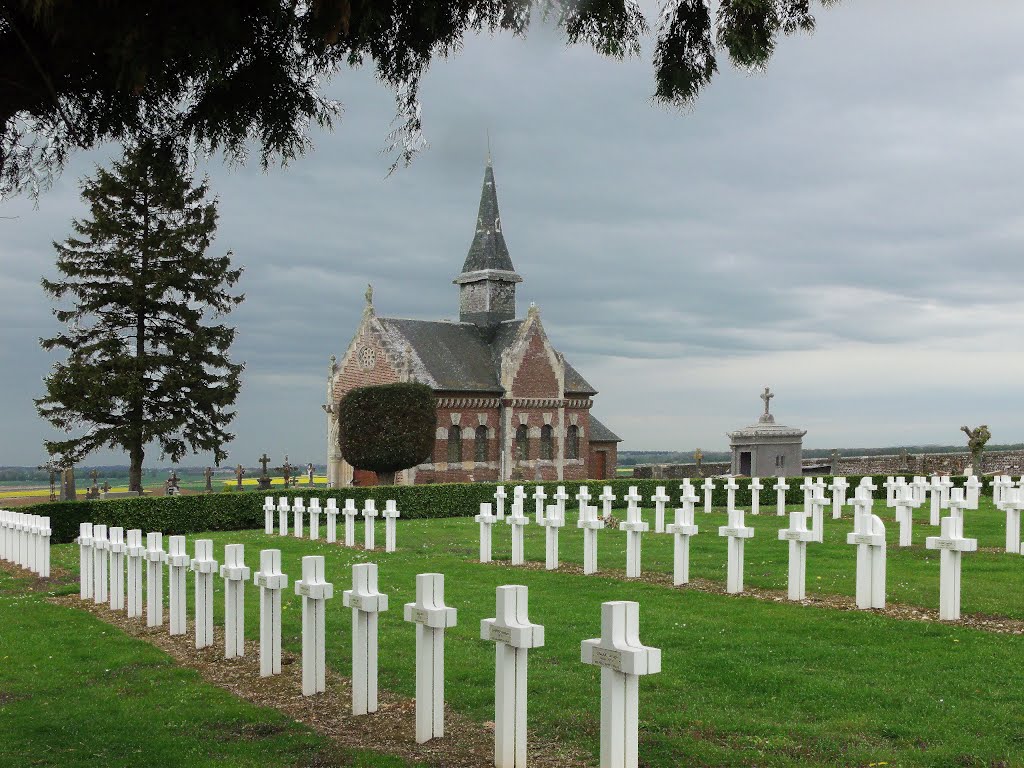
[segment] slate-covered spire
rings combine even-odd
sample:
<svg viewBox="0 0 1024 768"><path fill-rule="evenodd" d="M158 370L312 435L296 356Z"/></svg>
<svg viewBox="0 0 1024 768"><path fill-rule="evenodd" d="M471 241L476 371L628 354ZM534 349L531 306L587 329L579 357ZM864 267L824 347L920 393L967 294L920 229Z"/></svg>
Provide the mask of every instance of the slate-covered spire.
<svg viewBox="0 0 1024 768"><path fill-rule="evenodd" d="M489 327L515 318L515 285L523 279L515 272L502 231L493 168L488 155L481 194L475 234L461 273L454 281L460 288L460 322L471 322L483 327Z"/></svg>

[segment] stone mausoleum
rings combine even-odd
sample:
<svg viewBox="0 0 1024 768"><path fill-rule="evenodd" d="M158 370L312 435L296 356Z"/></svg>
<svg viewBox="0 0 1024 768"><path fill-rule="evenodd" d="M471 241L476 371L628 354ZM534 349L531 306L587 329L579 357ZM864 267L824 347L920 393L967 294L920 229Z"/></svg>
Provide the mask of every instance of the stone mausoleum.
<svg viewBox="0 0 1024 768"><path fill-rule="evenodd" d="M367 484L376 480L372 473L357 472L341 457L338 442L337 404L354 387L405 381L426 382L437 397L437 428L433 456L425 463L400 473L396 482L415 483L514 480L569 480L602 479L614 476L619 438L590 414L597 392L551 343L543 327L537 306L531 305L525 318L517 318L516 289L522 278L514 269L502 230L492 165L487 159L475 234L460 274L453 280L459 290L459 321L430 321L377 316L370 288L361 323L341 359L331 358L327 389L328 475L332 485Z"/></svg>
<svg viewBox="0 0 1024 768"><path fill-rule="evenodd" d="M760 396L764 403L764 410L757 423L727 434L730 440L731 458L731 475L766 477L782 477L802 474L802 440L807 431L776 424L770 409L770 400L775 396L768 387Z"/></svg>

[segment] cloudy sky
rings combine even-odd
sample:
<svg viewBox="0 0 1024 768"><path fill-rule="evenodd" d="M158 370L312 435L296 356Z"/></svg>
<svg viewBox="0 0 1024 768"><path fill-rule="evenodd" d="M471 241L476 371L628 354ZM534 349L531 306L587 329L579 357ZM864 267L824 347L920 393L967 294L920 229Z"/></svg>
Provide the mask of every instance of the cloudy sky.
<svg viewBox="0 0 1024 768"><path fill-rule="evenodd" d="M231 460L252 464L262 451L304 462L325 460L322 404L329 354L342 354L356 326L368 281L380 314L424 318L457 318L457 275L472 237L489 129L505 235L520 274L519 311L536 301L552 340L599 390L594 413L624 438L623 449L724 449L726 432L756 419L761 388L772 386L777 421L807 428L806 446L822 448L960 442L959 425L988 422L995 442L1022 442L1024 199L1024 61L1019 54L1024 6L1002 0L968 3L933 0L857 0L819 13L816 34L783 40L767 72L754 76L724 68L691 113L679 114L654 105L649 45L642 58L615 63L539 29L527 39L473 37L458 58L435 63L422 89L429 148L410 168L385 179L389 159L382 156L394 103L370 70L343 72L330 87L347 111L334 133L316 135L316 151L285 170L208 168L222 207L217 249L231 249L246 268L235 356L247 363ZM76 181L112 151L79 157L37 207L22 199L0 205L0 246L0 401L5 405L0 464L34 464L45 458L41 443L52 431L36 417L32 402L52 361L36 341L57 329L38 279L53 270L52 240L67 237L71 218L83 214Z"/></svg>

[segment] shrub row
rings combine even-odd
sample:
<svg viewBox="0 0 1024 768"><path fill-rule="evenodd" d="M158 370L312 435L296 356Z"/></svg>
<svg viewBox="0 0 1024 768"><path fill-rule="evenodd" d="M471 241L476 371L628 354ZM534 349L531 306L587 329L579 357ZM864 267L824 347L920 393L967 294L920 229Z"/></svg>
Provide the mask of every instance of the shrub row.
<svg viewBox="0 0 1024 768"><path fill-rule="evenodd" d="M163 497L141 497L39 504L18 509L26 513L50 516L53 543L68 543L77 536L80 522L88 522L179 535L205 531L243 530L263 527L265 491L247 491ZM326 508L326 499L335 498L340 509L350 497L360 509L367 498L374 498L382 511L386 499L394 499L404 518L436 518L472 516L478 513L480 503L492 501L497 483L463 483L407 486L350 487L338 489L273 489L274 501L283 496L321 499L321 506ZM675 507L680 482L676 480L627 478L611 480L563 483L570 496L567 507L576 508L575 495L582 484L589 488L592 504L600 506L598 498L605 486L610 486L616 498L612 506L623 509L628 488L635 485L649 507L658 486L663 486L673 499L668 506ZM762 480L765 487L759 494L763 510L776 504L775 478ZM748 479L740 479L735 504L748 508L751 502ZM789 478L788 504L802 503L801 478ZM726 506L727 494L723 480L715 480L713 506ZM534 502L530 495L536 483L525 483L528 495L525 511L533 515ZM560 483L543 483L550 500ZM871 476L880 494L886 476ZM848 476L851 489L860 482L862 476ZM506 510L510 507L513 483L507 483L508 498ZM703 504L703 492L698 488L698 494ZM961 486L964 479L956 478Z"/></svg>

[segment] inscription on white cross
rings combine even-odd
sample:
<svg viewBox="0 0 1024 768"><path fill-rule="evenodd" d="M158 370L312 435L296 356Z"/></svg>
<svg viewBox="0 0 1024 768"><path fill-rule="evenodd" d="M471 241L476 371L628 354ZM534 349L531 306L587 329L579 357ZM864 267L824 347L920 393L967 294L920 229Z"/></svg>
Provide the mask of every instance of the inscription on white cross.
<svg viewBox="0 0 1024 768"><path fill-rule="evenodd" d="M333 598L333 585L325 581L324 556L304 556L302 560L302 578L296 581L294 586L296 594L302 597L302 692L304 696L311 696L326 691L325 640L325 616L326 600Z"/></svg>
<svg viewBox="0 0 1024 768"><path fill-rule="evenodd" d="M336 499L332 498L327 500L326 515L326 543L335 543L337 540L337 517L339 513Z"/></svg>
<svg viewBox="0 0 1024 768"><path fill-rule="evenodd" d="M296 497L293 501L292 512L293 510L293 524L292 529L294 538L303 538L305 505L302 497Z"/></svg>
<svg viewBox="0 0 1024 768"><path fill-rule="evenodd" d="M557 503L547 506L547 515L541 520L541 524L545 529L546 570L557 570L559 566L559 529L564 526L564 520L560 517Z"/></svg>
<svg viewBox="0 0 1024 768"><path fill-rule="evenodd" d="M145 554L145 549L142 544L142 533L140 529L132 529L127 532L127 545L126 549L127 563L127 617L132 618L141 618L143 614L142 603L143 586L142 581L143 562Z"/></svg>
<svg viewBox="0 0 1024 768"><path fill-rule="evenodd" d="M530 622L528 616L528 591L526 586L509 585L496 588L496 617L481 620L481 639L496 643L495 690L495 752L494 765L498 768L527 768L527 654L529 649L544 646L544 627Z"/></svg>
<svg viewBox="0 0 1024 768"><path fill-rule="evenodd" d="M80 600L86 600L92 598L93 586L93 527L91 523L80 523L80 532L75 541L79 548L80 566ZM15 545L13 535L14 531L12 518L12 552ZM12 560L16 558L12 556Z"/></svg>
<svg viewBox="0 0 1024 768"><path fill-rule="evenodd" d="M505 516L505 502L507 495L504 485L500 485L496 488L495 495L495 504L496 516L498 520L504 520Z"/></svg>
<svg viewBox="0 0 1024 768"><path fill-rule="evenodd" d="M614 601L602 603L601 638L582 641L581 660L585 664L601 667L601 699L600 768L637 768L639 761L638 739L639 711L639 677L661 672L661 649L641 645L639 637L639 603L630 601Z"/></svg>
<svg viewBox="0 0 1024 768"><path fill-rule="evenodd" d="M390 499L385 501L385 508L382 514L385 521L385 552L396 552L396 524L400 514L395 500Z"/></svg>
<svg viewBox="0 0 1024 768"><path fill-rule="evenodd" d="M727 494L727 500L726 511L728 515L735 507L735 493L740 488L734 476L730 476L726 480L725 487Z"/></svg>
<svg viewBox="0 0 1024 768"><path fill-rule="evenodd" d="M790 487L785 481L785 477L779 477L774 486L777 496L777 516L784 516L786 508L786 493Z"/></svg>
<svg viewBox="0 0 1024 768"><path fill-rule="evenodd" d="M378 710L378 613L388 611L388 596L379 592L377 565L372 563L353 564L353 588L343 592L343 605L352 609L352 715L364 715Z"/></svg>
<svg viewBox="0 0 1024 768"><path fill-rule="evenodd" d="M319 538L321 507L320 498L312 498L309 503L308 511L309 513L309 528L310 532L309 536L310 540L318 540Z"/></svg>
<svg viewBox="0 0 1024 768"><path fill-rule="evenodd" d="M781 529L778 533L779 540L789 541L788 584L788 599L792 601L803 601L806 596L806 562L807 542L814 540L814 533L806 528L806 516L800 511L792 511L790 515L790 524L788 529Z"/></svg>
<svg viewBox="0 0 1024 768"><path fill-rule="evenodd" d="M274 501L272 496L266 496L263 509L264 511L264 531L266 535L272 535L274 531L274 516L275 508Z"/></svg>
<svg viewBox="0 0 1024 768"><path fill-rule="evenodd" d="M245 614L244 610L245 584L250 577L251 570L244 564L244 544L229 544L225 546L224 563L220 568L220 575L224 582L225 606L225 658L232 658L244 656L244 626Z"/></svg>
<svg viewBox="0 0 1024 768"><path fill-rule="evenodd" d="M744 586L744 543L746 539L754 537L754 528L745 526L744 510L736 508L729 514L729 525L719 527L719 536L728 538L727 571L727 593L742 593Z"/></svg>
<svg viewBox="0 0 1024 768"><path fill-rule="evenodd" d="M492 528L497 518L491 514L492 507L491 503L486 503L482 502L480 505L480 512L474 519L479 525L479 558L481 563L488 563L492 561Z"/></svg>
<svg viewBox="0 0 1024 768"><path fill-rule="evenodd" d="M375 520L378 515L378 511L375 505L375 500L371 499L367 499L364 503L363 515L364 521L364 548L368 551L373 551L375 548Z"/></svg>
<svg viewBox="0 0 1024 768"><path fill-rule="evenodd" d="M163 549L161 532L149 532L147 536L147 545L144 555L147 565L147 581L146 585L147 601L147 627L161 626L163 622L163 565L166 555Z"/></svg>
<svg viewBox="0 0 1024 768"><path fill-rule="evenodd" d="M951 514L941 521L940 536L926 537L926 548L940 550L940 589L939 612L941 620L954 621L960 618L961 561L963 552L972 552L977 550L977 540L963 537L963 519L961 510L968 503L963 497L963 489L955 488L951 490L950 504Z"/></svg>
<svg viewBox="0 0 1024 768"><path fill-rule="evenodd" d="M854 509L854 531L847 535L847 544L858 546L856 570L856 602L859 609L885 608L886 598L886 547L885 528L882 520L871 512L872 501L867 490L860 488L851 502Z"/></svg>
<svg viewBox="0 0 1024 768"><path fill-rule="evenodd" d="M751 513L754 517L760 514L760 493L764 487L758 477L752 477L750 483L749 488L751 495Z"/></svg>
<svg viewBox="0 0 1024 768"><path fill-rule="evenodd" d="M610 486L604 486L602 492L598 498L602 505L602 517L607 518L611 516L612 512L612 503L617 499Z"/></svg>
<svg viewBox="0 0 1024 768"><path fill-rule="evenodd" d="M93 525L93 555L94 559L93 568L94 581L93 594L94 604L106 603L108 599L108 564L109 542L107 535L107 529L105 525Z"/></svg>
<svg viewBox="0 0 1024 768"><path fill-rule="evenodd" d="M290 505L287 497L279 497L278 506L278 520L279 530L278 532L280 536L286 536L288 531L288 515L290 511Z"/></svg>
<svg viewBox="0 0 1024 768"><path fill-rule="evenodd" d="M704 513L706 514L711 512L712 506L713 493L715 486L712 478L708 477L704 482L702 487L704 494Z"/></svg>
<svg viewBox="0 0 1024 768"><path fill-rule="evenodd" d="M848 481L843 477L834 477L828 488L832 496L832 519L840 519L842 516L842 510L846 502L846 492L849 487Z"/></svg>
<svg viewBox="0 0 1024 768"><path fill-rule="evenodd" d="M281 673L281 594L288 584L288 578L281 570L281 554L279 549L261 550L260 557L260 570L253 575L254 584L260 588L260 673L263 677Z"/></svg>
<svg viewBox="0 0 1024 768"><path fill-rule="evenodd" d="M528 517L522 514L522 503L513 503L511 515L506 518L505 523L511 526L511 541L512 545L511 560L511 565L522 565L524 562L524 527L530 522Z"/></svg>
<svg viewBox="0 0 1024 768"><path fill-rule="evenodd" d="M346 499L342 513L345 519L345 547L355 547L355 518L358 516L359 512L355 505L354 499Z"/></svg>
<svg viewBox="0 0 1024 768"><path fill-rule="evenodd" d="M596 506L584 504L581 508L580 517L577 523L577 527L583 530L584 562L583 570L586 576L597 572L598 554L598 531L605 527L604 521L598 517Z"/></svg>
<svg viewBox="0 0 1024 768"><path fill-rule="evenodd" d="M627 544L626 548L627 552L626 573L627 578L639 578L641 574L641 537L643 533L649 530L649 524L642 520L639 504L643 497L638 493L636 487L631 486L625 498L627 502L627 516L625 521L619 524L620 530L626 531Z"/></svg>
<svg viewBox="0 0 1024 768"><path fill-rule="evenodd" d="M201 539L194 542L195 555L191 563L191 569L194 573L195 607L195 648L200 649L213 645L213 598L214 590L213 577L219 566L213 555L213 540Z"/></svg>
<svg viewBox="0 0 1024 768"><path fill-rule="evenodd" d="M125 597L124 586L124 562L126 550L123 527L110 527L109 532L110 574L109 607L117 611L124 610Z"/></svg>
<svg viewBox="0 0 1024 768"><path fill-rule="evenodd" d="M416 742L421 743L444 736L444 638L446 629L456 626L457 610L444 604L444 575L435 573L417 574L416 585L416 601L404 605L404 621L416 624Z"/></svg>
<svg viewBox="0 0 1024 768"><path fill-rule="evenodd" d="M675 522L667 526L667 532L674 536L674 585L686 584L689 580L689 557L690 537L698 534L698 528L694 523L695 504L700 500L689 483L682 486L684 491L680 499L683 506L675 510Z"/></svg>
<svg viewBox="0 0 1024 768"><path fill-rule="evenodd" d="M535 504L535 524L541 525L545 517L545 503L547 495L542 485L538 485L534 487L533 497Z"/></svg>
<svg viewBox="0 0 1024 768"><path fill-rule="evenodd" d="M190 564L190 559L186 551L186 536L170 536L168 544L168 551L164 558L168 568L169 620L169 635L183 635L186 631L187 616L186 609L186 573Z"/></svg>
<svg viewBox="0 0 1024 768"><path fill-rule="evenodd" d="M671 499L667 494L664 486L658 486L655 493L652 497L655 507L655 516L654 531L657 533L665 533L665 513L666 505Z"/></svg>

